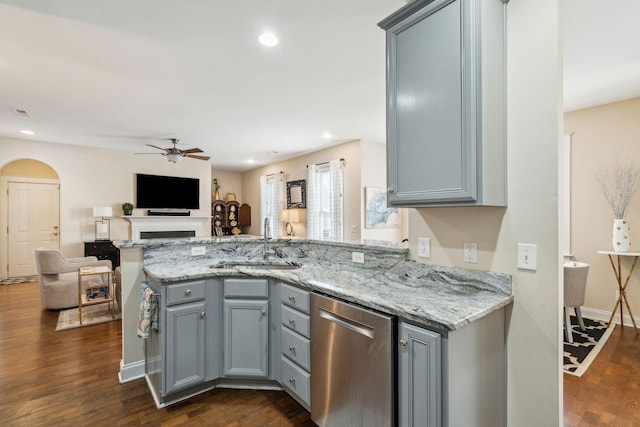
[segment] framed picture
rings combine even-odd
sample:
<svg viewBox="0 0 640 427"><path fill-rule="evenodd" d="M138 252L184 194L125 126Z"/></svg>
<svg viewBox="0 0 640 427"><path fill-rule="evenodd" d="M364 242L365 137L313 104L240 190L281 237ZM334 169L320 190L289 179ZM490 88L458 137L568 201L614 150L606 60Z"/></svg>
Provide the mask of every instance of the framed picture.
<svg viewBox="0 0 640 427"><path fill-rule="evenodd" d="M236 201L236 194L234 193L227 193L226 197L227 201L228 202L232 201Z"/></svg>
<svg viewBox="0 0 640 427"><path fill-rule="evenodd" d="M223 231L221 227L215 227L215 235L218 237L220 237L224 235Z"/></svg>
<svg viewBox="0 0 640 427"><path fill-rule="evenodd" d="M366 213L366 217L365 228L369 229L380 228L399 228L399 213L398 208L389 208L387 205L387 194L386 189L374 187L365 187Z"/></svg>
<svg viewBox="0 0 640 427"><path fill-rule="evenodd" d="M286 183L287 199L287 209L302 209L306 208L306 180L298 180L296 181L291 181Z"/></svg>

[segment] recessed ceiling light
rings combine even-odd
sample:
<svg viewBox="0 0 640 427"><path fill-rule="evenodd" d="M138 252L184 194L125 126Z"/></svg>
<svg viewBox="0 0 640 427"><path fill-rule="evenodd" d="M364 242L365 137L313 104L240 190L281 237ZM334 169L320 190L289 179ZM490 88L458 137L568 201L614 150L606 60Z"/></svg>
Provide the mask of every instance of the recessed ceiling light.
<svg viewBox="0 0 640 427"><path fill-rule="evenodd" d="M247 163L252 164L256 163L255 162L255 160L251 159L247 160Z"/></svg>
<svg viewBox="0 0 640 427"><path fill-rule="evenodd" d="M262 45L272 47L272 46L276 46L279 42L278 38L274 34L269 32L265 32L258 36L258 40Z"/></svg>
<svg viewBox="0 0 640 427"><path fill-rule="evenodd" d="M20 132L25 135L33 135L36 133L30 130L21 130Z"/></svg>
<svg viewBox="0 0 640 427"><path fill-rule="evenodd" d="M322 135L322 138L327 139L331 138L332 134L328 132L324 132Z"/></svg>

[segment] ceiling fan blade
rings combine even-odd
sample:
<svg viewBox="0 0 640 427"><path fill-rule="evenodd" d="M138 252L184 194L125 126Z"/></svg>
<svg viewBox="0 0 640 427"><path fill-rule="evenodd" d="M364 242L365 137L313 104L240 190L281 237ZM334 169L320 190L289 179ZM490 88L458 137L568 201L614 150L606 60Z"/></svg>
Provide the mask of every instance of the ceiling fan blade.
<svg viewBox="0 0 640 427"><path fill-rule="evenodd" d="M205 156L191 155L189 154L185 156L187 157L202 160L209 160L210 158L211 157Z"/></svg>
<svg viewBox="0 0 640 427"><path fill-rule="evenodd" d="M187 154L196 153L202 153L203 151L201 149L197 148L190 148L192 149L182 150L181 150L182 152Z"/></svg>
<svg viewBox="0 0 640 427"><path fill-rule="evenodd" d="M145 144L145 145L158 149L165 151L167 150L164 148L163 148L150 144Z"/></svg>
<svg viewBox="0 0 640 427"><path fill-rule="evenodd" d="M136 155L166 155L166 153L133 153Z"/></svg>

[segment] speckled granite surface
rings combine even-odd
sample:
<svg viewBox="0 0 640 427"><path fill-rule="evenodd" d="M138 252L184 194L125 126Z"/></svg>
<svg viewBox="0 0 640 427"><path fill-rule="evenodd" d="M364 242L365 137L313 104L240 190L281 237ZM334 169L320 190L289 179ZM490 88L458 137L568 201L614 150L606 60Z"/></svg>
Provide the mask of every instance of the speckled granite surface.
<svg viewBox="0 0 640 427"><path fill-rule="evenodd" d="M265 262L263 242L254 238L194 238L194 239L117 242L118 248L144 247L144 269L148 276L164 284L210 277L266 277L290 283L311 291L316 291L409 320L424 326L441 330L453 331L511 303L513 299L511 291L511 277L505 274L436 266L406 260L408 250L404 248L344 243L322 242L298 239L292 240L282 239L270 241L268 245L269 259ZM350 256L353 251L363 252L365 256L364 265L353 263ZM267 264L283 265L291 263L300 264L298 269L270 269ZM191 256L191 247L205 247L206 255ZM228 269L230 263L243 263L251 265L238 265Z"/></svg>

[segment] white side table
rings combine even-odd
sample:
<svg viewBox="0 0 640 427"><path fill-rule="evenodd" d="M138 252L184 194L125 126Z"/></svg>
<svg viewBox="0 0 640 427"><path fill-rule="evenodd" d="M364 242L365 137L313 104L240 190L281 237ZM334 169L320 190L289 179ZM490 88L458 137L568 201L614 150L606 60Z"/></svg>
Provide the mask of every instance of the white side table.
<svg viewBox="0 0 640 427"><path fill-rule="evenodd" d="M598 253L608 255L618 286L619 295L613 309L609 320L609 324L611 323L618 307L620 308L620 323L621 327L624 327L623 320L623 301L626 306L629 314L631 318L635 333L638 335L639 333L634 317L629 306L625 291L637 263L640 253L630 252L623 253L612 251L598 251ZM623 282L622 276L621 261L621 257L632 257L633 259L632 264Z"/></svg>

